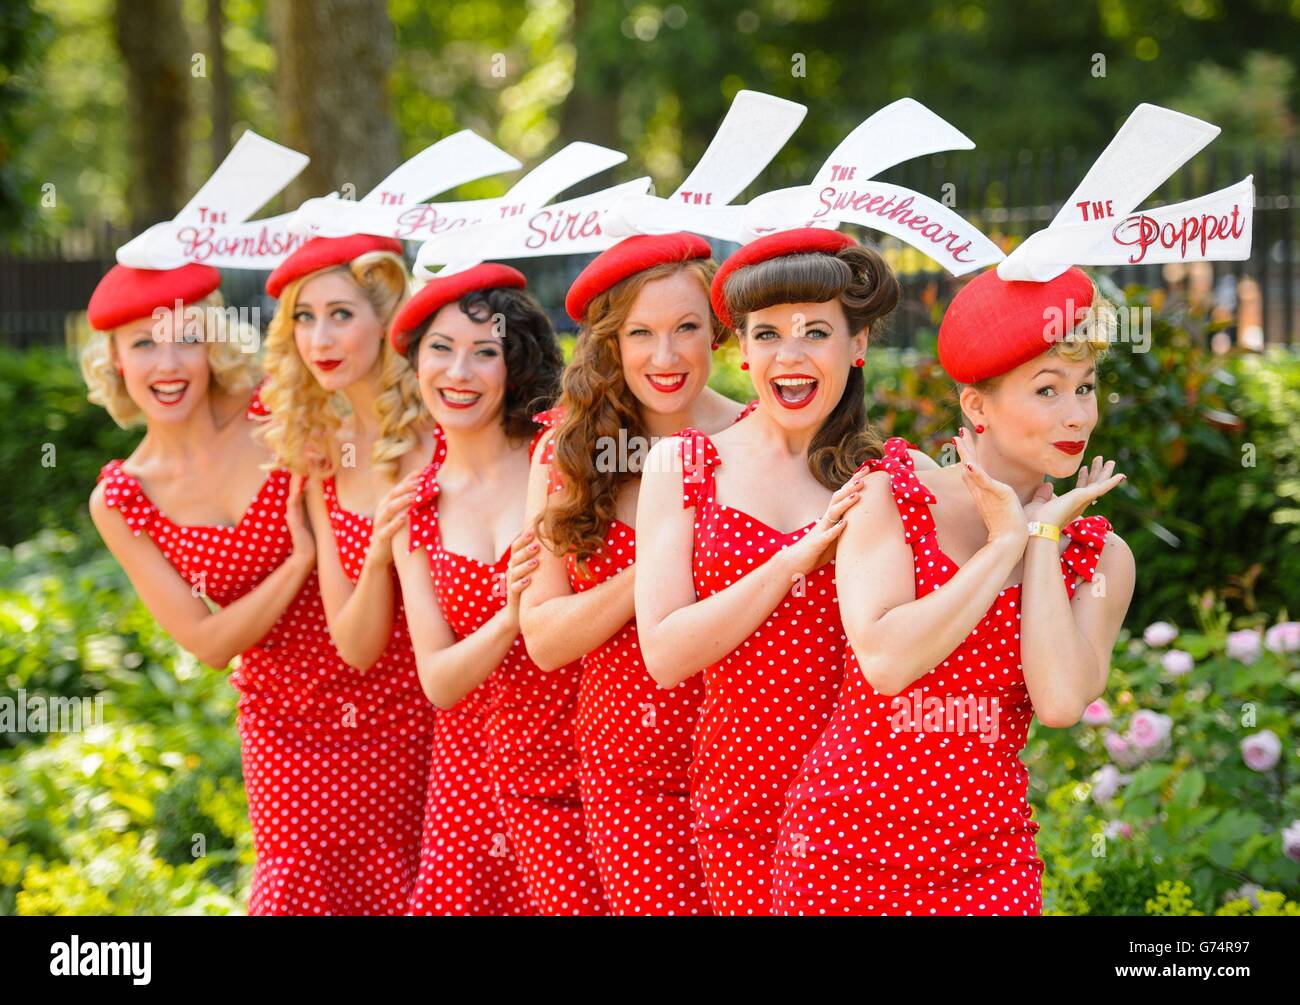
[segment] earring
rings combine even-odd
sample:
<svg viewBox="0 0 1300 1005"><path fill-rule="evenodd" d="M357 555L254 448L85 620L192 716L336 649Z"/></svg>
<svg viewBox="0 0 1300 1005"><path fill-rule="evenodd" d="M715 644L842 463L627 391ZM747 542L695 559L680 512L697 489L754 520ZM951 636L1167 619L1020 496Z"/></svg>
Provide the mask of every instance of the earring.
<svg viewBox="0 0 1300 1005"><path fill-rule="evenodd" d="M975 433L980 434L984 432L985 428L983 424L977 424L975 427Z"/></svg>
<svg viewBox="0 0 1300 1005"><path fill-rule="evenodd" d="M124 368L120 365L116 365L116 371L119 376L124 376Z"/></svg>
<svg viewBox="0 0 1300 1005"><path fill-rule="evenodd" d="M747 361L742 360L740 364L740 369L745 370L749 370L749 365Z"/></svg>
<svg viewBox="0 0 1300 1005"><path fill-rule="evenodd" d="M865 359L863 357L859 357L854 360L853 365L857 367L863 367L865 363Z"/></svg>

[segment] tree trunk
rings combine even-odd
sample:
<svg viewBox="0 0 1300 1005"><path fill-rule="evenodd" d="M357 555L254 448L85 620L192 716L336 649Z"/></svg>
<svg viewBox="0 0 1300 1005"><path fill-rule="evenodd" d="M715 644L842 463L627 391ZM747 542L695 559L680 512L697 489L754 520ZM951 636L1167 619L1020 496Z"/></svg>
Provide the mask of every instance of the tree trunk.
<svg viewBox="0 0 1300 1005"><path fill-rule="evenodd" d="M384 0L275 0L271 8L271 31L277 52L276 99L280 134L275 139L310 156L311 162L287 191L290 204L351 185L347 194L358 199L398 166L400 150L390 105L389 76L395 57L395 43Z"/></svg>
<svg viewBox="0 0 1300 1005"><path fill-rule="evenodd" d="M126 68L130 155L130 180L128 198L133 227L136 231L174 216L188 198L189 97L191 46L178 2L171 0L116 0L114 7L115 36Z"/></svg>
<svg viewBox="0 0 1300 1005"><path fill-rule="evenodd" d="M223 0L207 0L207 26L209 57L208 61L211 90L211 104L210 109L212 129L211 141L212 170L229 154L232 143L233 98L231 81L226 61L223 38L225 22L223 10Z"/></svg>

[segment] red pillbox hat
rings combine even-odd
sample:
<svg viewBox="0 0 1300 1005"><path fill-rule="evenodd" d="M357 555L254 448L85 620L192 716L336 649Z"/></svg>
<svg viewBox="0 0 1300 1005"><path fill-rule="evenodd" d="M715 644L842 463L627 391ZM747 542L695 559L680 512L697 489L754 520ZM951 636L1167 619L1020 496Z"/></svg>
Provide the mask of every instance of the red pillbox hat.
<svg viewBox="0 0 1300 1005"><path fill-rule="evenodd" d="M1088 276L1075 266L1046 282L1002 280L994 267L984 272L962 287L943 316L938 337L938 357L945 371L958 383L971 384L1004 374L1046 351L1052 343L1073 329L1079 312L1092 306L1094 287Z"/></svg>
<svg viewBox="0 0 1300 1005"><path fill-rule="evenodd" d="M834 255L844 248L856 243L851 237L837 231L823 228L808 227L779 231L759 238L741 247L726 260L714 276L711 288L711 301L715 314L729 328L734 328L735 324L725 300L725 285L728 278L739 269L768 260L793 254L819 252Z"/></svg>
<svg viewBox="0 0 1300 1005"><path fill-rule="evenodd" d="M191 263L177 268L161 270L131 268L119 264L110 269L97 285L91 296L87 310L89 322L96 331L107 332L131 321L151 316L158 307L172 307L177 300L186 304L203 299L220 287L221 276L217 269L206 265Z"/></svg>
<svg viewBox="0 0 1300 1005"><path fill-rule="evenodd" d="M435 277L427 283L399 310L390 328L390 342L397 353L405 353L411 334L446 304L456 302L467 293L496 288L526 288L526 278L521 272L509 266L497 263L482 263L471 268L445 277Z"/></svg>
<svg viewBox="0 0 1300 1005"><path fill-rule="evenodd" d="M286 285L294 280L325 268L345 264L368 252L390 252L401 257L403 250L401 242L395 238L361 234L333 238L317 237L306 242L276 267L267 280L266 291L269 296L278 298Z"/></svg>
<svg viewBox="0 0 1300 1005"><path fill-rule="evenodd" d="M675 232L661 235L638 235L627 238L602 252L585 267L572 284L565 300L566 312L576 322L581 323L592 299L621 281L643 270L657 265L711 257L711 248L707 241L698 235L685 232Z"/></svg>

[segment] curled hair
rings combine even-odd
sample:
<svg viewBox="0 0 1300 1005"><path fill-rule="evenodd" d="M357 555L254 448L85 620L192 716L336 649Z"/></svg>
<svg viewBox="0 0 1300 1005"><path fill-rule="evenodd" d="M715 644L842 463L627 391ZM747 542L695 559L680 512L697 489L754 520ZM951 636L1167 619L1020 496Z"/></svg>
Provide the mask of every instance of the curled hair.
<svg viewBox="0 0 1300 1005"><path fill-rule="evenodd" d="M260 334L249 324L232 320L225 310L223 298L218 290L189 305L186 309L199 308L208 363L213 383L221 392L238 397L250 392L260 376L256 355L241 348L246 345L257 346ZM80 355L80 368L88 390L88 400L104 407L116 424L124 429L144 422L142 411L128 393L122 376L117 372L110 345L113 333L95 331Z"/></svg>
<svg viewBox="0 0 1300 1005"><path fill-rule="evenodd" d="M380 476L395 474L400 457L419 445L418 427L425 416L415 376L403 357L391 348L386 332L408 290L403 260L389 252L367 252L349 263L292 280L283 290L275 314L268 326L265 360L267 379L260 394L271 416L259 427L259 434L275 455L274 463L300 474L333 475L339 464L338 432L348 407L343 396L323 389L300 356L294 340L294 315L303 283L327 270L347 273L359 285L379 320L380 356L379 388L374 403L379 432L372 450L372 464Z"/></svg>
<svg viewBox="0 0 1300 1005"><path fill-rule="evenodd" d="M549 317L534 297L522 289L499 287L465 293L456 304L473 322L484 323L500 319L503 329L500 334L507 375L506 393L501 421L507 436L515 440L529 439L540 429L531 416L551 406L559 390L561 373L564 367L563 354ZM412 371L416 369L420 347L431 326L432 316L422 324L409 341L405 359Z"/></svg>
<svg viewBox="0 0 1300 1005"><path fill-rule="evenodd" d="M561 399L564 417L553 435L555 470L564 486L550 498L540 529L541 539L558 554L573 554L585 575L588 560L599 551L616 512L617 499L624 484L640 476L637 469L601 471L596 464L601 442L616 442L622 429L629 443L649 441L641 416L641 404L625 382L618 335L642 289L650 282L686 272L702 286L706 304L716 265L707 258L656 265L631 275L592 299L575 342L572 360L564 372ZM712 340L718 343L729 332L707 307Z"/></svg>
<svg viewBox="0 0 1300 1005"><path fill-rule="evenodd" d="M746 331L748 314L777 304L818 303L835 300L842 306L851 335L865 329L873 334L899 301L900 289L895 275L878 252L855 243L833 255L818 252L787 255L750 265L730 275L723 291L739 332ZM868 422L863 368L851 366L842 396L813 438L808 454L809 469L821 485L837 490L867 459L881 456L882 440Z"/></svg>

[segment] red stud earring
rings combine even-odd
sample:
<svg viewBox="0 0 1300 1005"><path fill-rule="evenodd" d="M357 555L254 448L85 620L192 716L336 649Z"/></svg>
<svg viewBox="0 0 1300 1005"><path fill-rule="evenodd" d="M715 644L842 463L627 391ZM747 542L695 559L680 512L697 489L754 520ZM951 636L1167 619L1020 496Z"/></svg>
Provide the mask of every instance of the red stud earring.
<svg viewBox="0 0 1300 1005"><path fill-rule="evenodd" d="M859 357L854 360L853 365L857 367L863 367L865 363L865 359L863 357Z"/></svg>
<svg viewBox="0 0 1300 1005"><path fill-rule="evenodd" d="M975 432L978 434L982 434L985 428L982 423L975 426Z"/></svg>
<svg viewBox="0 0 1300 1005"><path fill-rule="evenodd" d="M749 370L749 365L747 361L741 361L740 365L740 369L745 370Z"/></svg>
<svg viewBox="0 0 1300 1005"><path fill-rule="evenodd" d="M123 366L119 365L116 367L116 371L119 376L124 376L124 371Z"/></svg>

